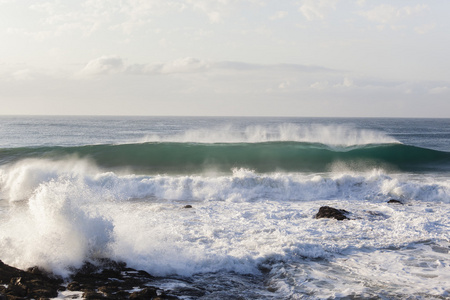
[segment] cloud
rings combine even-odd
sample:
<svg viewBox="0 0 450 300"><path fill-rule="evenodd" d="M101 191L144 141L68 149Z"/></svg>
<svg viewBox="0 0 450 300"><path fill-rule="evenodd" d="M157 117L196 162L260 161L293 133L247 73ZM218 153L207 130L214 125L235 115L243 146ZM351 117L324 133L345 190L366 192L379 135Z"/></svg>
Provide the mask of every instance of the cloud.
<svg viewBox="0 0 450 300"><path fill-rule="evenodd" d="M358 6L364 6L366 2L366 0L357 0L356 3Z"/></svg>
<svg viewBox="0 0 450 300"><path fill-rule="evenodd" d="M124 67L123 61L120 57L116 56L103 56L92 60L88 62L84 68L79 72L78 71L77 77L95 77L95 76L111 74L118 73L122 71Z"/></svg>
<svg viewBox="0 0 450 300"><path fill-rule="evenodd" d="M163 63L135 64L127 66L124 70L125 73L137 75L173 74L180 73L192 73L216 71L222 70L229 71L245 72L252 71L271 71L298 72L303 73L326 72L338 72L335 70L319 66L312 66L296 64L256 64L233 61L210 61L189 57L187 57Z"/></svg>
<svg viewBox="0 0 450 300"><path fill-rule="evenodd" d="M447 93L450 89L446 86L439 86L437 87L431 88L429 91L430 94L434 94L435 95Z"/></svg>
<svg viewBox="0 0 450 300"><path fill-rule="evenodd" d="M350 79L347 77L345 77L342 83L337 83L339 84L334 85L334 87L342 87L346 88L355 87L355 85L352 79Z"/></svg>
<svg viewBox="0 0 450 300"><path fill-rule="evenodd" d="M279 89L287 89L291 84L292 83L288 80L281 82L278 86Z"/></svg>
<svg viewBox="0 0 450 300"><path fill-rule="evenodd" d="M288 12L286 11L277 11L275 14L268 18L271 20L276 20L285 18L288 14Z"/></svg>
<svg viewBox="0 0 450 300"><path fill-rule="evenodd" d="M237 5L246 2L255 4L259 4L258 1L252 0L239 0L241 1L235 0L185 0L186 4L191 7L194 11L198 11L206 15L211 23L218 23L222 21L224 17L230 14L230 12L236 9Z"/></svg>
<svg viewBox="0 0 450 300"><path fill-rule="evenodd" d="M190 57L178 59L169 62L163 63L137 64L133 64L125 68L125 73L137 75L146 75L165 74L188 73L195 73L208 70L210 68L210 64L207 60L202 60Z"/></svg>
<svg viewBox="0 0 450 300"><path fill-rule="evenodd" d="M400 8L392 5L386 4L382 4L366 11L360 11L358 14L366 18L370 21L378 23L385 25L393 25L403 18L417 14L428 9L427 5L406 6Z"/></svg>
<svg viewBox="0 0 450 300"><path fill-rule="evenodd" d="M436 23L430 23L432 24L427 24L419 26L416 26L414 29L416 33L421 34L425 34L432 30L436 27Z"/></svg>
<svg viewBox="0 0 450 300"><path fill-rule="evenodd" d="M20 81L25 81L34 79L32 71L29 69L24 69L13 72L12 75L13 79Z"/></svg>
<svg viewBox="0 0 450 300"><path fill-rule="evenodd" d="M322 81L320 82L316 82L310 85L310 88L316 90L323 90L327 89L329 85L328 81Z"/></svg>
<svg viewBox="0 0 450 300"><path fill-rule="evenodd" d="M315 20L323 20L326 16L329 11L336 9L337 0L302 0L302 4L299 8L299 11L303 14L306 19L310 21Z"/></svg>

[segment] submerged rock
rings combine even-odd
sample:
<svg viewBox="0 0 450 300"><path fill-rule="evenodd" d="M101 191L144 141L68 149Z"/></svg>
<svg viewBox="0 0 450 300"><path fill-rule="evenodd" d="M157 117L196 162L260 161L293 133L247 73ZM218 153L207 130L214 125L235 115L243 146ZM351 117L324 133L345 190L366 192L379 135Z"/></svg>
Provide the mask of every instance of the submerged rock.
<svg viewBox="0 0 450 300"><path fill-rule="evenodd" d="M315 216L316 219L325 218L333 218L338 220L342 220L349 219L345 214L348 214L349 212L345 210L341 209L338 209L327 206L323 206L321 207L320 207L319 211Z"/></svg>

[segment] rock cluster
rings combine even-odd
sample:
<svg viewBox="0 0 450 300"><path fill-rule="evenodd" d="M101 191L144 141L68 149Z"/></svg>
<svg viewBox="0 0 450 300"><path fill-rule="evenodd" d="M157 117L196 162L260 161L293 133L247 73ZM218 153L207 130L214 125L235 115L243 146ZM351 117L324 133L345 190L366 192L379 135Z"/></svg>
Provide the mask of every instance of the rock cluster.
<svg viewBox="0 0 450 300"><path fill-rule="evenodd" d="M125 263L119 263L106 259L100 260L96 265L88 262L84 264L82 268L74 271L74 275L66 282L61 278L44 272L36 267L24 271L7 265L0 261L0 300L11 300L32 299L41 300L53 298L58 296L58 292L66 291L81 292L84 299L153 299L157 300L166 299L178 299L178 297L167 295L164 291L149 285L154 278L146 272L132 269L126 267Z"/></svg>
<svg viewBox="0 0 450 300"><path fill-rule="evenodd" d="M24 271L7 265L0 261L0 299L46 299L58 296L58 291L64 289L63 285L63 280L60 278L54 277L46 273L35 267Z"/></svg>

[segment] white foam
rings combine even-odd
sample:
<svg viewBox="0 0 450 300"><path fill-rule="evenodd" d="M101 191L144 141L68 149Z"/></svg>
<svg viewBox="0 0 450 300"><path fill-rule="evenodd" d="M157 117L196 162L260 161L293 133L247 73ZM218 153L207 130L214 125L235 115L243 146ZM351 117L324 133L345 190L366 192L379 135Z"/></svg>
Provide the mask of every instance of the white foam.
<svg viewBox="0 0 450 300"><path fill-rule="evenodd" d="M288 123L275 126L260 126L256 125L239 128L230 125L213 128L191 129L179 134L159 136L160 135L148 135L139 142L173 142L220 143L252 143L282 141L290 141L314 143L319 143L332 146L349 146L373 144L394 143L398 143L398 141L382 132L371 130L358 129L351 126L341 125L326 125L318 124L304 125L290 124Z"/></svg>
<svg viewBox="0 0 450 300"><path fill-rule="evenodd" d="M98 172L97 168L90 162L86 159L80 159L74 156L59 160L37 159L25 159L11 165L2 166L0 169L0 197L8 199L10 201L18 201L28 199L40 184L63 177L71 178L94 172Z"/></svg>
<svg viewBox="0 0 450 300"><path fill-rule="evenodd" d="M450 183L447 177L436 178L404 174L389 174L381 170L357 173L330 173L313 175L292 173L258 174L250 170L236 168L231 175L151 176L121 175L97 170L84 161L70 165L63 162L41 161L25 171L21 164L15 165L25 174L12 178L17 171L12 166L2 170L2 185L7 187L3 197L22 197L24 201L10 201L6 219L0 220L0 236L1 260L19 267L38 265L67 276L69 266L80 266L85 259L101 256L124 260L132 267L143 269L154 275L178 274L188 276L199 273L226 271L257 274L260 263L272 267L271 277L274 286L288 295L296 295L299 290L279 274L285 272L297 280L310 278L313 285L306 288L317 294L320 288L314 281L325 280L330 264L342 269L333 284L342 296L348 288L359 289L352 273L368 277L369 272L390 248L407 249L387 252L390 269L379 271L380 276L395 278L398 270L405 272L403 292L410 293L424 291L434 295L444 294L450 268L448 255L435 255L431 245L411 255L407 253L408 245L420 245L420 241L430 241L445 248L449 241ZM323 204L351 211L351 221L317 220L312 217ZM405 268L406 255L416 256L421 260L433 256L431 277L421 276L424 267ZM323 259L323 271L314 270L315 264L307 258ZM399 197L407 205L390 205L385 202L392 197ZM10 192L13 186L23 183L25 191ZM302 264L308 266L306 274L299 271ZM324 289L320 295L328 297L334 296ZM53 164L65 167L56 172ZM187 204L193 205L192 209L182 208ZM345 266L346 259L352 262Z"/></svg>
<svg viewBox="0 0 450 300"><path fill-rule="evenodd" d="M10 195L11 205L7 220L1 223L0 246L4 260L19 267L27 267L37 265L62 275L67 275L69 266L80 266L86 258L105 254L113 226L111 222L95 212L88 209L93 202L106 200L93 193L84 183L82 172L86 177L86 162L73 160L58 162L33 160L28 162L28 166L24 163L20 163L2 173L3 197ZM57 170L59 166L63 170Z"/></svg>

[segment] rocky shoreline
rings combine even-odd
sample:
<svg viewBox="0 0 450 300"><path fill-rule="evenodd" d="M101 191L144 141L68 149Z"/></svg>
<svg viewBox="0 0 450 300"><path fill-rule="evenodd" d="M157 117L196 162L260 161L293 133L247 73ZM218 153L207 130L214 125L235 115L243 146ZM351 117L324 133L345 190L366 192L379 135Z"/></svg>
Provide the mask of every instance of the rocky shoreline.
<svg viewBox="0 0 450 300"><path fill-rule="evenodd" d="M179 299L178 297L150 284L158 279L143 270L137 270L127 267L125 262L118 262L105 258L98 259L94 262L86 262L81 268L72 270L72 276L64 279L53 274L48 273L36 267L30 268L24 271L5 264L0 259L0 300L9 300L32 299L41 300L54 298L65 299L158 299ZM350 220L348 211L327 206L322 206L314 217L315 219L328 218L339 220ZM188 289L181 293L193 296L204 296L205 291L193 289ZM390 199L387 204L403 204L400 200ZM379 215L375 212L368 212L373 215ZM190 205L184 208L191 208Z"/></svg>
<svg viewBox="0 0 450 300"><path fill-rule="evenodd" d="M125 263L117 262L107 259L100 259L95 265L89 262L85 263L82 268L75 270L70 278L66 279L48 273L36 267L30 268L26 270L21 270L7 265L0 261L0 300L11 300L32 299L41 300L59 297L64 299L64 293L68 299L103 299L165 299L172 300L180 298L168 294L164 291L150 284L155 278L145 271L128 268Z"/></svg>

